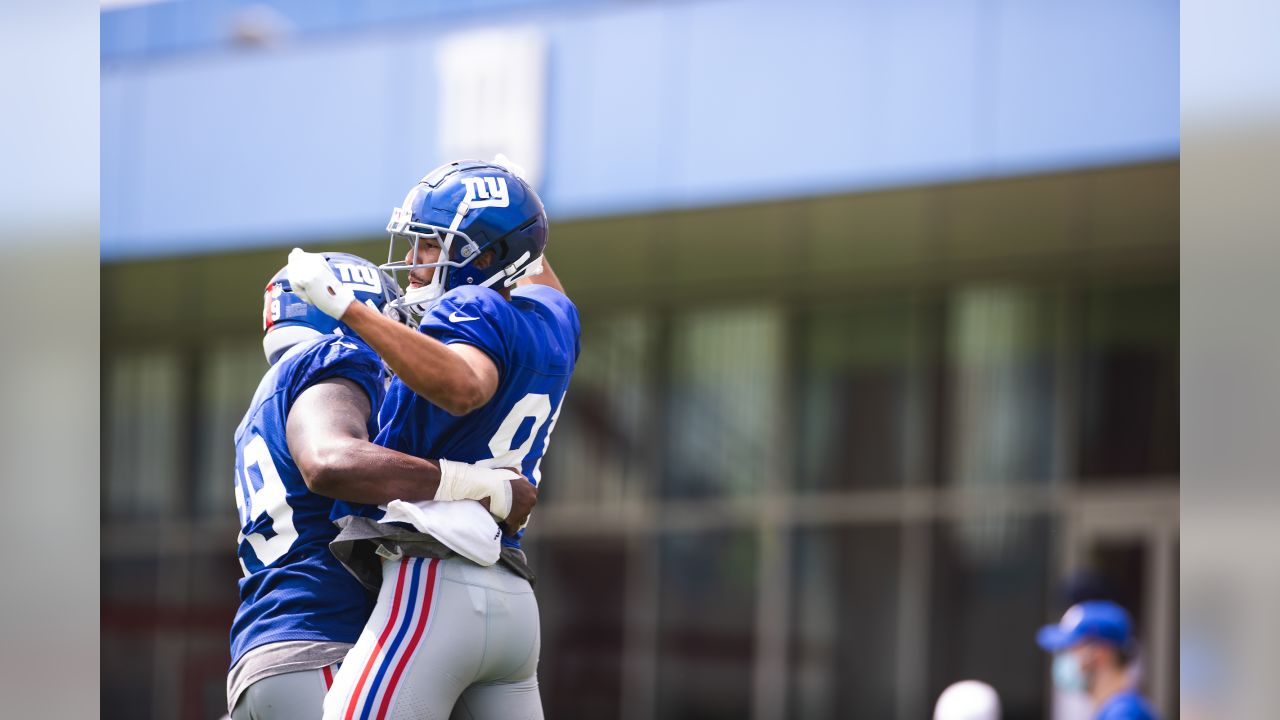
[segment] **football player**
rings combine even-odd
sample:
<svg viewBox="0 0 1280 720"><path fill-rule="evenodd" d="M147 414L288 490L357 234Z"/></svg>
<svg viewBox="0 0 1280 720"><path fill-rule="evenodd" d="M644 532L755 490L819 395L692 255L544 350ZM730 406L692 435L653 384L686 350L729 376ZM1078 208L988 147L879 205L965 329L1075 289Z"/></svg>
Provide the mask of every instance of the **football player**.
<svg viewBox="0 0 1280 720"><path fill-rule="evenodd" d="M372 598L329 552L328 545L338 533L330 518L335 498L375 504L397 499L431 499L438 493L439 465L373 444L368 438L377 431L376 414L385 393L384 367L378 356L349 328L304 303L294 292L285 269L273 276L265 292L263 345L270 367L257 388L250 407L236 431L236 502L241 524L238 555L245 576L240 582L241 603L231 631L232 664L228 677L228 707L234 720L317 719L337 664L354 644L372 609ZM341 285L373 313L389 312L388 322L400 322L404 312L391 306L401 293L393 280L369 261L351 255L330 254L320 260L344 279ZM513 523L526 515L533 502L532 486L521 477L511 494Z"/></svg>
<svg viewBox="0 0 1280 720"><path fill-rule="evenodd" d="M408 288L398 304L423 310L418 333L357 302L316 256L294 249L288 271L305 298L360 333L396 373L382 408L378 443L420 458L443 457L482 465L457 472L446 466L436 500L500 492L501 482L481 469L515 466L534 483L579 353L579 315L550 270L540 276L548 229L544 207L532 188L516 173L497 163L462 161L437 168L411 189L388 223L392 247L386 269L408 273ZM351 514L334 550L346 542L375 544L381 567L351 567L354 572L381 582L376 608L352 652L348 655L325 702L325 718L542 718L536 673L540 636L531 572L520 549L521 521L507 518L500 562L486 568L441 548L428 533L414 533L387 523L383 511L370 505L338 505Z"/></svg>

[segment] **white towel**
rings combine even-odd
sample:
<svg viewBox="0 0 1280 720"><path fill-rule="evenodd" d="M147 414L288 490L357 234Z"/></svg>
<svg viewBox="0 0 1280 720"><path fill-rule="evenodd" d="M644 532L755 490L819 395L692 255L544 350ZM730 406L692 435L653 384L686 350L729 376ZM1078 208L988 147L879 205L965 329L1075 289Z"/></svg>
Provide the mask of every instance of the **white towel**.
<svg viewBox="0 0 1280 720"><path fill-rule="evenodd" d="M420 532L429 534L460 555L482 566L491 566L497 562L501 548L501 530L493 516L476 500L410 502L395 500L387 505L383 522L395 521L409 523Z"/></svg>

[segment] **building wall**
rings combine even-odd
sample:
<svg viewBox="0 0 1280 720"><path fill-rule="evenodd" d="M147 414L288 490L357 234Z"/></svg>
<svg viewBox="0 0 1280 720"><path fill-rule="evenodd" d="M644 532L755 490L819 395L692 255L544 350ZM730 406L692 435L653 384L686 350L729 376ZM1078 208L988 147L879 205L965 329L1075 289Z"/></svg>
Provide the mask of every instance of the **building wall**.
<svg viewBox="0 0 1280 720"><path fill-rule="evenodd" d="M434 3L365 3L343 11L331 3L266 2L285 28L276 41L249 46L231 40L243 3L167 3L103 15L102 118L102 251L105 260L158 257L376 234L385 224L387 211L427 169L453 158L441 143L445 113L476 111L445 92L437 56L444 44L473 29L527 28L543 39L545 70L530 97L514 106L540 133L532 154L544 156L539 190L559 220L782 199L1175 158L1178 152L1178 5L1166 0L1055 0L1044 2L973 0L874 2L723 0L692 2L512 2L429 9Z"/></svg>

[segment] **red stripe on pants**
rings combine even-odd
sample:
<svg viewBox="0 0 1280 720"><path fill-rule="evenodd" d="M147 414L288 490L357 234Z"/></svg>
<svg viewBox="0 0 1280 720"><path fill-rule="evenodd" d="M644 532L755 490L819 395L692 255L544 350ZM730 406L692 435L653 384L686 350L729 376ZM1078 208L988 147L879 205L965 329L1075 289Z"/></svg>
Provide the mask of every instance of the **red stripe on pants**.
<svg viewBox="0 0 1280 720"><path fill-rule="evenodd" d="M384 644L397 623L401 594L404 584L407 568L409 563L402 559L400 565L392 609L387 623L368 659L350 698L344 720L351 720L359 703L360 694Z"/></svg>
<svg viewBox="0 0 1280 720"><path fill-rule="evenodd" d="M439 558L432 558L429 562L429 566L426 583L426 593L423 605L424 609L419 618L409 643L401 656L387 685L383 699L375 716L376 720L385 720L389 706L390 699L395 690L397 683L418 643L421 638L432 607L435 579Z"/></svg>

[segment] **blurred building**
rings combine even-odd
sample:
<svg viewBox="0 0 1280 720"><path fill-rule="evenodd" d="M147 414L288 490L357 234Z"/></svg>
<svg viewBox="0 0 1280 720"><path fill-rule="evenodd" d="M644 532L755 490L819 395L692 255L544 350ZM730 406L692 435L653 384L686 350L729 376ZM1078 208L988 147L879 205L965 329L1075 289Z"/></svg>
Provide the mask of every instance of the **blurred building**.
<svg viewBox="0 0 1280 720"><path fill-rule="evenodd" d="M1059 616L1066 579L1087 570L1134 612L1142 635L1145 684L1166 717L1176 717L1178 498L1178 5L1170 2L809 2L557 0L252 4L227 0L155 3L102 13L102 618L103 718L213 718L222 711L229 625L237 603L231 435L265 366L260 346L261 289L293 245L383 257L386 215L420 176L440 161L501 150L531 167L552 219L551 259L583 314L583 355L543 469L544 486L529 535L543 620L542 687L548 718L924 718L943 687L977 677L999 690L1007 719L1047 717L1052 706L1047 660L1031 640L1036 627Z"/></svg>

